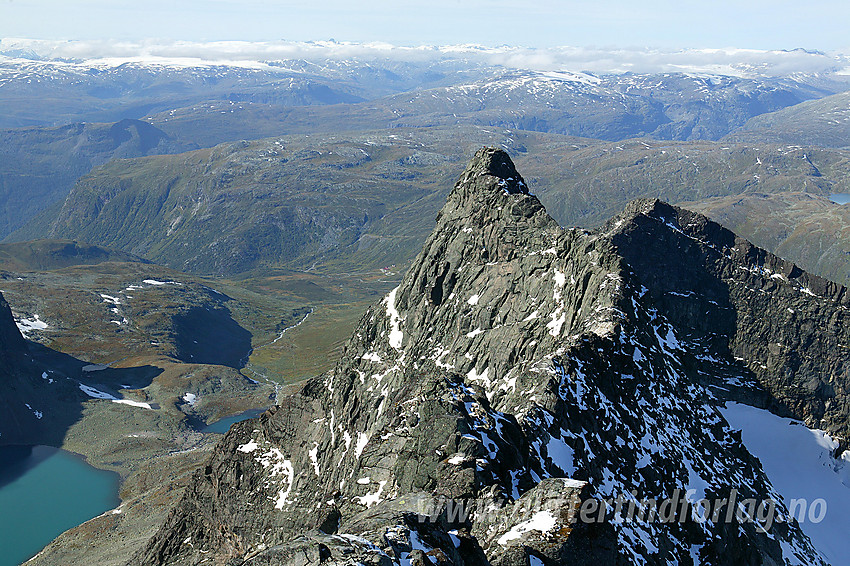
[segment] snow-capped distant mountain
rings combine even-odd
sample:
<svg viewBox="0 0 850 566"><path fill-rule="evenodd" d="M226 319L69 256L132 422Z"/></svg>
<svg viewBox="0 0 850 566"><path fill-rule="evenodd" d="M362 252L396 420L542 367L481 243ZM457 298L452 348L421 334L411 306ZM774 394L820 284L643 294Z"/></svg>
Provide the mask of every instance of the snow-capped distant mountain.
<svg viewBox="0 0 850 566"><path fill-rule="evenodd" d="M656 49L588 48L567 46L540 48L504 45L493 47L474 44L401 46L379 42L363 43L328 41L293 42L289 41L263 42L231 41L202 42L149 40L134 42L120 41L64 41L0 38L0 55L45 61L140 60L178 61L183 64L190 60L212 64L228 64L273 61L347 62L356 61L367 63L394 61L425 65L440 61L462 61L469 65L497 66L506 68L548 71L571 69L603 74L621 74L627 72L647 74L674 72L732 76L747 78L787 76L797 73L836 73L850 68L850 55L801 49L783 50L764 50L731 48L662 50Z"/></svg>
<svg viewBox="0 0 850 566"><path fill-rule="evenodd" d="M509 103L521 96L524 115L517 123L535 130L558 121L557 117L527 115L536 106L594 112L593 98L603 101L603 113L616 115L619 126L568 128L590 136L653 135L680 139L718 137L755 115L845 90L848 84L841 70L849 66L844 56L802 51L688 50L674 52L585 50L569 48L534 50L513 47L485 48L480 46L402 47L381 44L216 42L212 43L122 44L1 39L0 44L0 99L8 111L0 117L0 127L61 124L77 121L111 121L192 106L205 101L253 102L286 107L354 103L388 96L444 88L424 95L444 103L443 112L458 113L452 102L460 100L461 110L472 111L483 105L499 111L511 111ZM717 112L712 106L732 104L731 119L709 126L691 119L695 113ZM684 127L676 116L665 115L664 107L674 105L673 115L687 114ZM420 111L433 112L432 103ZM710 107L690 107L691 103Z"/></svg>
<svg viewBox="0 0 850 566"><path fill-rule="evenodd" d="M362 89L342 81L335 82L305 72L257 64L209 64L192 60L150 60L40 61L3 57L0 61L0 97L7 111L0 118L0 127L6 128L39 125L58 125L82 121L104 122L127 118L138 119L150 113L217 99L253 100L282 105L302 105L357 102L363 100Z"/></svg>
<svg viewBox="0 0 850 566"><path fill-rule="evenodd" d="M379 104L394 115L394 124L398 126L422 126L438 124L471 123L612 140L643 136L661 139L717 139L742 125L751 117L845 90L848 85L843 79L819 74L756 78L684 73L636 74L607 74L501 69L482 79L443 87L411 91L382 99Z"/></svg>

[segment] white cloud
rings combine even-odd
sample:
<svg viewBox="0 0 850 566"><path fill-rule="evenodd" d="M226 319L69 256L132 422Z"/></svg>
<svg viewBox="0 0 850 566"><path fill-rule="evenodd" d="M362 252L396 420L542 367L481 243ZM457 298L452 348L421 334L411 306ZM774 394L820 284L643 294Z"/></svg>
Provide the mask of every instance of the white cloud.
<svg viewBox="0 0 850 566"><path fill-rule="evenodd" d="M850 66L850 59L842 54L805 51L800 49L791 51L740 49L691 49L677 50L569 47L529 48L504 46L495 48L469 44L463 45L405 47L386 43L316 42L259 42L237 41L196 42L182 41L69 41L10 39L0 39L0 53L9 56L57 60L96 61L109 65L130 61L177 62L185 64L237 63L256 67L263 62L299 59L314 61L322 60L359 59L365 61L384 59L424 63L441 59L465 60L475 63L544 71L562 70L613 73L694 72L746 76L757 75L782 76L798 72L832 72Z"/></svg>

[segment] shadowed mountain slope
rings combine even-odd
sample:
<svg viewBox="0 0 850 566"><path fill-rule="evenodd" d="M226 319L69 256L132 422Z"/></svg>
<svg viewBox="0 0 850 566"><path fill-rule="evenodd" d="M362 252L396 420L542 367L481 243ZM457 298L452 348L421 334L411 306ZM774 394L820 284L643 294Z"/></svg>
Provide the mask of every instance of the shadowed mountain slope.
<svg viewBox="0 0 850 566"><path fill-rule="evenodd" d="M55 128L34 127L0 131L0 237L4 237L22 226L33 217L66 197L76 181L95 167L115 158L130 158L148 155L174 153L195 149L196 145L175 140L159 129L144 121L125 119L114 123L77 123ZM37 232L23 239L35 239L45 237Z"/></svg>

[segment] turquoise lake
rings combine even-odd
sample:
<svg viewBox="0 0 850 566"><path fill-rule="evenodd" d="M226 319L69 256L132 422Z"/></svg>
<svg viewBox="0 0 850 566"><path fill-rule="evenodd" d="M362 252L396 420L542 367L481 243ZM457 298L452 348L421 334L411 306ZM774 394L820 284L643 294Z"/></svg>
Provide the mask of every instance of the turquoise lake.
<svg viewBox="0 0 850 566"><path fill-rule="evenodd" d="M119 505L118 491L119 479L117 474L93 468L80 457L55 448L43 446L0 446L0 566L17 566L32 557L61 533Z"/></svg>

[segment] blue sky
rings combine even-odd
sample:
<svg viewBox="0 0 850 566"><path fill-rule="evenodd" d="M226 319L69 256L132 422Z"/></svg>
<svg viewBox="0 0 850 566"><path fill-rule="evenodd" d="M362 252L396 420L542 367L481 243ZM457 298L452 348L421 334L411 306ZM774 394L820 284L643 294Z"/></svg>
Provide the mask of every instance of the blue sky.
<svg viewBox="0 0 850 566"><path fill-rule="evenodd" d="M297 41L335 39L341 41L381 41L402 45L477 43L490 46L505 45L544 47L559 45L678 48L683 47L740 47L760 49L790 49L797 48L850 51L850 38L845 29L850 19L850 1L826 0L806 3L786 0L756 0L699 2L668 0L623 1L619 0L573 1L540 0L533 2L493 0L372 0L353 1L327 0L309 2L244 0L0 0L0 37L55 39L95 39L136 40L147 38L198 40Z"/></svg>

